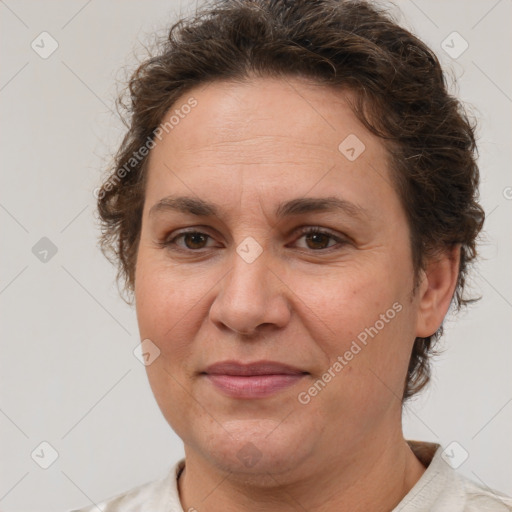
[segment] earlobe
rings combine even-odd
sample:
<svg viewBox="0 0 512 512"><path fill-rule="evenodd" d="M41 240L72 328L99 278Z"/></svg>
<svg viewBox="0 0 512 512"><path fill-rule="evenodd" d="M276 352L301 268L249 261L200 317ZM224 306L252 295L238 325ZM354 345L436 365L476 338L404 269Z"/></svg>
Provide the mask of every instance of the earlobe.
<svg viewBox="0 0 512 512"><path fill-rule="evenodd" d="M447 249L442 253L432 257L423 273L422 280L418 290L419 300L416 337L428 337L435 333L441 325L450 305L454 292L458 277L460 254L460 245L457 245L452 248Z"/></svg>

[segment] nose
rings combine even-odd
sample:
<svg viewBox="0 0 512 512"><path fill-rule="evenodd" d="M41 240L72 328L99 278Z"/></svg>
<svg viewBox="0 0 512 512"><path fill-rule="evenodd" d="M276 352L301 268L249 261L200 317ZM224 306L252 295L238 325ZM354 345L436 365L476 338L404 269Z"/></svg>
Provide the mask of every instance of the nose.
<svg viewBox="0 0 512 512"><path fill-rule="evenodd" d="M237 253L233 254L231 268L219 284L220 288L210 309L210 320L221 329L228 329L247 336L253 336L284 327L289 322L291 314L290 304L287 296L289 289L283 280L278 265L273 265L265 250L255 261L247 262Z"/></svg>

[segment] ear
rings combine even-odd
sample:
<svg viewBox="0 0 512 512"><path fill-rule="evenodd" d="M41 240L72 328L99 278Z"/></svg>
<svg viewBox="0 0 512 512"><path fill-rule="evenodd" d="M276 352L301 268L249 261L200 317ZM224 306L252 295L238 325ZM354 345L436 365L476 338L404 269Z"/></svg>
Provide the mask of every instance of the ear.
<svg viewBox="0 0 512 512"><path fill-rule="evenodd" d="M431 259L428 263L426 268L422 273L422 279L418 289L418 305L416 335L418 337L428 337L435 333L441 325L450 305L454 292L458 276L460 256L460 245L456 245Z"/></svg>

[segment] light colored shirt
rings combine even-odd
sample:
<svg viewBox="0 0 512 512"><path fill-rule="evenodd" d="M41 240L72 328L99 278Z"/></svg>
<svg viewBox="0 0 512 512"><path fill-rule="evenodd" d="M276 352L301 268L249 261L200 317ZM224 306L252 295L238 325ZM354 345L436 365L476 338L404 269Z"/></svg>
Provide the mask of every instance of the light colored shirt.
<svg viewBox="0 0 512 512"><path fill-rule="evenodd" d="M491 489L486 488L456 472L443 457L443 450L438 444L413 441L408 442L416 456L427 469L409 492L391 512L512 512L512 499ZM177 480L185 465L185 458L176 463L164 478L142 485L111 499L73 512L98 512L96 505L104 512L185 512L180 502ZM194 512L193 508L186 512Z"/></svg>

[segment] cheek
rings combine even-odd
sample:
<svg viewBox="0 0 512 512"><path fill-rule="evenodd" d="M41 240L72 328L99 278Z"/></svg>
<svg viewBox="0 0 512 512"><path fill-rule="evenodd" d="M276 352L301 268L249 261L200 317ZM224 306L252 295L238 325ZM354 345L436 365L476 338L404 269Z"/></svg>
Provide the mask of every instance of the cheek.
<svg viewBox="0 0 512 512"><path fill-rule="evenodd" d="M140 340L149 339L156 344L160 351L160 357L150 366L146 368L152 386L159 380L167 380L162 368L164 362L166 367L182 359L186 359L190 348L186 341L190 339L189 333L194 316L194 306L197 306L198 298L194 295L199 293L189 279L185 280L176 271L166 268L162 264L141 251L138 258L135 288L136 310L140 336Z"/></svg>
<svg viewBox="0 0 512 512"><path fill-rule="evenodd" d="M190 373L187 366L193 357L195 335L194 330L199 328L201 299L205 292L201 287L201 279L192 275L185 275L177 269L162 263L162 259L143 249L138 256L135 286L136 309L140 335L140 340L149 339L159 347L160 355L146 369L148 380L155 398L164 416L173 429L185 439L187 425L192 421L188 414L191 410L189 394L185 391ZM183 414L175 415L175 410L180 410Z"/></svg>
<svg viewBox="0 0 512 512"><path fill-rule="evenodd" d="M389 320L383 330L390 331L389 326L400 319L392 305L396 302L403 303L409 289L405 279L397 274L392 276L385 262L373 261L371 265L351 265L350 267L330 269L329 274L309 276L299 273L290 276L290 287L300 299L296 303L301 321L307 319L314 325L313 338L317 338L314 333L325 332L331 353L348 348L344 346L378 321L381 327L380 315L388 313L385 320Z"/></svg>
<svg viewBox="0 0 512 512"><path fill-rule="evenodd" d="M163 340L167 338L180 339L174 335L175 330L183 329L184 325L189 325L200 305L205 286L203 276L197 269L190 271L176 265L171 265L158 253L149 250L141 249L138 256L135 286L135 291L137 315L141 336Z"/></svg>
<svg viewBox="0 0 512 512"><path fill-rule="evenodd" d="M312 382L318 379L329 382L324 388L321 383L317 385L323 397L317 400L317 405L335 421L340 418L347 418L346 411L353 411L355 420L364 422L376 417L385 409L400 398L414 336L414 308L410 301L412 282L406 278L407 274L395 271L388 265L375 265L358 269L352 267L350 273L340 271L334 279L316 281L316 286L311 280L296 279L294 289L300 297L304 297L304 305L301 315L311 321L308 328L314 341L326 356L328 363L320 367Z"/></svg>

